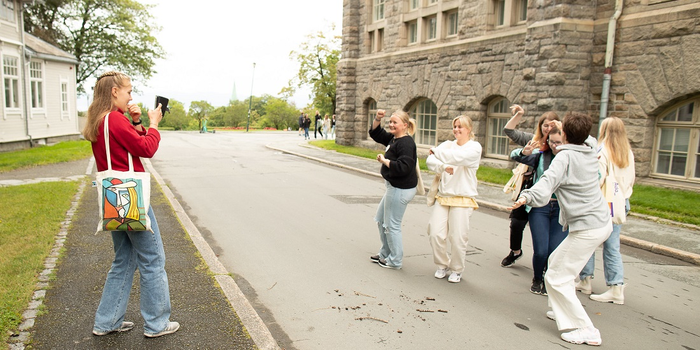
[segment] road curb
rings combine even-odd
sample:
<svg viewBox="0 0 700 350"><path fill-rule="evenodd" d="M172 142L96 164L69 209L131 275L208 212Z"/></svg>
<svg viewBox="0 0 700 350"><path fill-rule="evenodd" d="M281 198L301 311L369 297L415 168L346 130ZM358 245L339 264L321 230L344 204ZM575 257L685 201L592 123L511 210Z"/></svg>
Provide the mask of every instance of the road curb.
<svg viewBox="0 0 700 350"><path fill-rule="evenodd" d="M620 234L620 242L625 245L649 251L658 254L670 257L700 266L700 255L670 247L627 236ZM266 145L267 148L308 159L349 170L359 172L364 174L381 178L381 174L376 172L372 172L319 158L292 151L269 145ZM477 199L477 203L481 206L492 209L504 212L508 212L508 207L494 203ZM654 221L662 224L666 224L665 220L643 215L634 215L640 218ZM688 225L693 228L698 226L692 225ZM669 225L674 223L669 221ZM689 226L685 224L681 226Z"/></svg>
<svg viewBox="0 0 700 350"><path fill-rule="evenodd" d="M157 172L148 159L142 159L149 171L160 186L164 194L170 203L178 218L205 262L213 274L221 289L257 347L261 349L279 350L280 348L267 327L238 286L227 270L218 258L189 217L186 212L163 179Z"/></svg>

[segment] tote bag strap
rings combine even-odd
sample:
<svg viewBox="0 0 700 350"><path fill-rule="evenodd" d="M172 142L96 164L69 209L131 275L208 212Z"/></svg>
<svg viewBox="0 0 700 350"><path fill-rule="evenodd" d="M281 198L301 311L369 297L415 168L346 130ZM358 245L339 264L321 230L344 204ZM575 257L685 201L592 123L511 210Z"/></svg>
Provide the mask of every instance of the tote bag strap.
<svg viewBox="0 0 700 350"><path fill-rule="evenodd" d="M108 170L111 171L112 169L111 160L111 156L109 140L109 131L108 122L109 114L108 112L104 119L104 130L103 132L106 151ZM129 170L131 172L135 171L134 170L132 155L127 151L128 156Z"/></svg>

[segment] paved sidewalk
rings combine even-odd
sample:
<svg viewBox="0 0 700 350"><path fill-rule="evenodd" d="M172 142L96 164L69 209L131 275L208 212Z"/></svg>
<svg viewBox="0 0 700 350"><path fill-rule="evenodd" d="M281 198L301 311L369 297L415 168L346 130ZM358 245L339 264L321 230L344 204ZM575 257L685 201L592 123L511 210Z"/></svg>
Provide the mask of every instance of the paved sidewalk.
<svg viewBox="0 0 700 350"><path fill-rule="evenodd" d="M57 246L64 250L58 263L54 257L46 266L56 277L47 285L41 282L29 309L24 313L19 335L10 339L10 349L23 349L26 344L38 349L104 349L108 348L147 349L275 349L279 348L229 274L220 264L213 253L201 247L203 240L196 228L187 227L188 218L179 217L182 208L156 173L152 172L157 181L152 181L151 204L155 213L164 243L172 306L171 320L180 322L182 328L174 334L156 338L146 338L143 334L143 321L139 309L139 284L136 276L125 319L136 323L132 331L98 337L91 334L95 313L113 256L111 237L108 233L94 233L97 222L97 192L89 184L84 187L57 237ZM68 181L85 178L92 170L92 161L84 160L0 173L0 187L48 181ZM250 320L257 317L259 322Z"/></svg>
<svg viewBox="0 0 700 350"><path fill-rule="evenodd" d="M700 227L676 223L664 220L636 215L631 215L623 227L620 241L624 244L679 259L700 266ZM374 160L326 150L312 146L305 141L299 140L298 142L290 143L269 144L268 148L306 158L373 176L380 177L379 170L381 166ZM485 183L479 183L477 200L480 206L503 211L512 204L510 200L510 194L504 194L501 186L495 186ZM423 171L422 176L426 189L430 187L434 175ZM415 200L424 200L422 196L417 196Z"/></svg>

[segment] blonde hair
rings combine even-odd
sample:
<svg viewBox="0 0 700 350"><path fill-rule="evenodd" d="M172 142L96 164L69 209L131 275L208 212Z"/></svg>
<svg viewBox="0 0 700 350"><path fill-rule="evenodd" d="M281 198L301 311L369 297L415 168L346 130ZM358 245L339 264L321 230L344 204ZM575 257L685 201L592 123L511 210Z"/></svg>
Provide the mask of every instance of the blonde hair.
<svg viewBox="0 0 700 350"><path fill-rule="evenodd" d="M406 112L400 109L399 109L391 114L400 118L402 122L406 123L407 125L407 130L406 130L408 135L414 135L416 130L416 123L414 119L410 118L409 114Z"/></svg>
<svg viewBox="0 0 700 350"><path fill-rule="evenodd" d="M617 165L620 168L626 168L630 164L629 159L629 155L631 148L625 129L623 121L619 118L615 117L607 117L602 121L600 128L599 137L607 152L613 164Z"/></svg>
<svg viewBox="0 0 700 350"><path fill-rule="evenodd" d="M462 116L455 117L452 121L452 126L454 127L456 121L459 121L461 126L467 129L469 129L469 136L470 140L471 140L475 139L475 135L473 132L473 122L470 117L469 117L465 115L460 115Z"/></svg>
<svg viewBox="0 0 700 350"><path fill-rule="evenodd" d="M83 134L86 140L93 142L97 142L97 136L99 132L98 128L103 117L112 110L113 106L112 97L112 87L122 88L130 81L130 77L123 73L114 71L110 71L103 74L98 78L94 88L93 100L88 109L87 114L87 122L83 130Z"/></svg>

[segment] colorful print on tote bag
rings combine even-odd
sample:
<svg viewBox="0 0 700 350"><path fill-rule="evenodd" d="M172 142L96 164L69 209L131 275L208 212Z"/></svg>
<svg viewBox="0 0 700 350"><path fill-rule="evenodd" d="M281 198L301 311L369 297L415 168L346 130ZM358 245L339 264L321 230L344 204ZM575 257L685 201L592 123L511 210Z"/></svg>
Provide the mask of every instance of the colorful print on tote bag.
<svg viewBox="0 0 700 350"><path fill-rule="evenodd" d="M103 204L101 213L103 230L108 231L142 231L147 230L147 214L142 195L143 191L142 179L128 178L121 179L113 177L102 179L101 185L103 197L101 200Z"/></svg>

